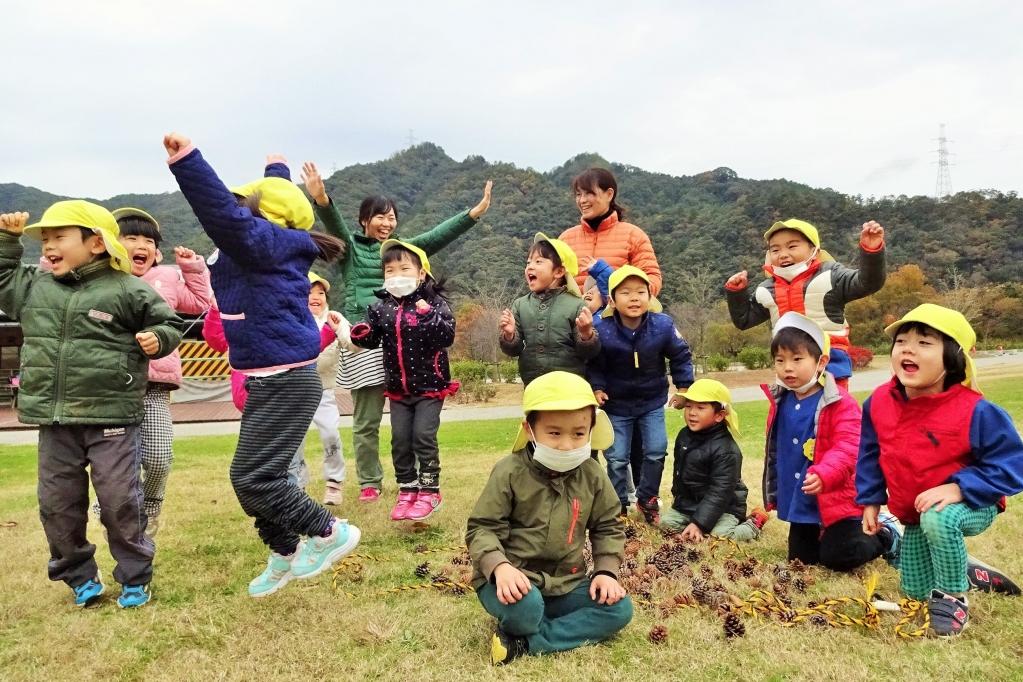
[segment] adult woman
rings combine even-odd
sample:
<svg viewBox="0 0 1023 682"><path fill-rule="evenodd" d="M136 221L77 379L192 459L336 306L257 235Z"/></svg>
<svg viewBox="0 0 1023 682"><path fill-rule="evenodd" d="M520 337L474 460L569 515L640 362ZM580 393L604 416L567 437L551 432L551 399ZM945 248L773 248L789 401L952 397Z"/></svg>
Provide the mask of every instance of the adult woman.
<svg viewBox="0 0 1023 682"><path fill-rule="evenodd" d="M362 233L352 232L326 192L323 181L315 165L307 162L303 167L303 178L307 190L313 199L316 213L328 232L345 241L348 247L340 262L345 289L343 314L353 324L364 319L368 305L376 301L375 292L383 288L383 281L380 243L396 234L398 215L397 207L392 199L381 196L369 196L360 203L359 217ZM361 502L374 502L380 497L382 473L379 457L379 427L383 412L385 376L382 361L382 349L341 352L340 386L350 390L354 401L353 438ZM461 212L426 232L404 240L431 255L448 245L471 228L490 207L492 181L487 181L481 201L470 210Z"/></svg>

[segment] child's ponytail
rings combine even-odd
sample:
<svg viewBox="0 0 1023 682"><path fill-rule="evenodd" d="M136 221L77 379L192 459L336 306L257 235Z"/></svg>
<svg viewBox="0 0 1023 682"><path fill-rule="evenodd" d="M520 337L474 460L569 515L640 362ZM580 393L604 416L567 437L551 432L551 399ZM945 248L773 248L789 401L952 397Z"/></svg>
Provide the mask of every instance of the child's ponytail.
<svg viewBox="0 0 1023 682"><path fill-rule="evenodd" d="M319 252L318 258L326 262L330 263L335 261L345 253L346 246L345 242L331 235L322 232L314 231L310 231L309 234Z"/></svg>

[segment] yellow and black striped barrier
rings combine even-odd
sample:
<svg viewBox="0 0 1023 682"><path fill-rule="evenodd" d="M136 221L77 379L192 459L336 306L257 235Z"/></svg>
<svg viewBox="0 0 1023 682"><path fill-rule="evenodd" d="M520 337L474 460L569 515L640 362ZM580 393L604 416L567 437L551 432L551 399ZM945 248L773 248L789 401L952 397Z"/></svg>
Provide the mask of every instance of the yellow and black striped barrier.
<svg viewBox="0 0 1023 682"><path fill-rule="evenodd" d="M199 379L224 379L229 378L231 369L226 354L214 351L209 345L202 341L187 340L181 343L178 348L182 363L182 373L184 378Z"/></svg>

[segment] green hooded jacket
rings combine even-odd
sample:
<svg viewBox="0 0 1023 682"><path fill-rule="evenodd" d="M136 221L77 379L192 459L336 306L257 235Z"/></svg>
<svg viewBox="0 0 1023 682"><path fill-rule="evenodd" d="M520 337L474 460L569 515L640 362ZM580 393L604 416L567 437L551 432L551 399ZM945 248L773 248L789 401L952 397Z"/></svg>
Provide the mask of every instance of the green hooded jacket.
<svg viewBox="0 0 1023 682"><path fill-rule="evenodd" d="M563 474L553 473L532 461L530 445L497 462L468 520L466 541L473 564L472 586L476 589L490 581L497 566L506 562L521 570L544 596L566 595L587 577L583 551L588 532L592 547L594 573L604 573L616 578L624 557L625 533L619 514L622 506L603 466L594 458Z"/></svg>
<svg viewBox="0 0 1023 682"><path fill-rule="evenodd" d="M20 264L23 249L18 236L0 229L0 307L8 316L21 322L24 338L21 354L18 406L20 422L39 425L65 424L123 425L140 423L143 416L142 399L147 387L149 361L134 338L137 332L154 332L160 343L156 358L170 354L181 340L180 319L153 288L142 279L111 268L107 258L93 261L59 278L34 266Z"/></svg>

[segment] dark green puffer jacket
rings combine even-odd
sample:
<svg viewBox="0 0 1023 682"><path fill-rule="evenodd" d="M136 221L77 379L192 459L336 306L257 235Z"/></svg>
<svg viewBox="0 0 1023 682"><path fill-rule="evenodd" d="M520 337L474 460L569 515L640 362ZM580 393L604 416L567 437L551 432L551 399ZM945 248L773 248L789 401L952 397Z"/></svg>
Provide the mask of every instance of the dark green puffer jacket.
<svg viewBox="0 0 1023 682"><path fill-rule="evenodd" d="M18 404L20 422L31 424L82 424L115 425L138 424L143 418L142 399L147 387L148 362L134 336L138 332L154 332L161 343L156 358L170 354L181 340L180 320L156 291L140 278L112 269L107 258L89 263L59 278L34 266L20 264L23 249L17 235L0 230L0 309L14 319L20 320L24 335L21 358Z"/></svg>
<svg viewBox="0 0 1023 682"><path fill-rule="evenodd" d="M345 289L342 313L352 324L364 320L367 307L378 301L374 293L383 287L382 261L380 255L381 242L349 229L332 200L325 208L313 203L318 217L324 224L328 232L346 243L346 251L340 262ZM403 238L396 235L390 236L421 248L429 256L444 248L475 225L477 221L469 216L467 210L452 217L428 231L410 238Z"/></svg>

